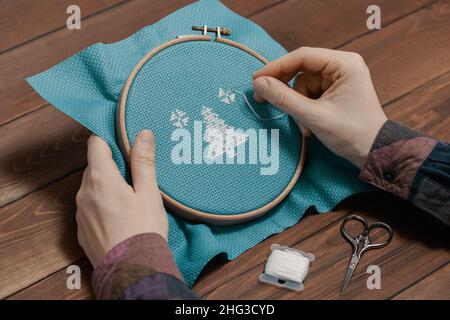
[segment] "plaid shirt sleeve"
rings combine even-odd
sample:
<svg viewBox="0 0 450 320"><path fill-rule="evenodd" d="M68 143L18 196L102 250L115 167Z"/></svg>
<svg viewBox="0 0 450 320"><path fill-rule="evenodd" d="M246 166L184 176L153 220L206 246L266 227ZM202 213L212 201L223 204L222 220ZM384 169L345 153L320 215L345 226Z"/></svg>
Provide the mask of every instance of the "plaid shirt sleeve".
<svg viewBox="0 0 450 320"><path fill-rule="evenodd" d="M360 176L361 179L412 203L444 224L450 227L450 145L425 136L420 133L389 120L382 127L376 138Z"/></svg>
<svg viewBox="0 0 450 320"><path fill-rule="evenodd" d="M174 299L198 299L198 297L186 286L180 273L173 260L171 252L166 241L160 235L153 233L147 233L134 236L118 244L106 254L94 271L92 278L92 286L97 299L151 300Z"/></svg>

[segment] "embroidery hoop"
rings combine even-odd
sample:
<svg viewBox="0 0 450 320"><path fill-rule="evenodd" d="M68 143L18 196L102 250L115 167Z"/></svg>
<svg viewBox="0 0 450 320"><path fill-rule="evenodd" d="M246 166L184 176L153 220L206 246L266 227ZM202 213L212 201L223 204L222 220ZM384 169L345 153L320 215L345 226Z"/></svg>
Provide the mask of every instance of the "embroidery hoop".
<svg viewBox="0 0 450 320"><path fill-rule="evenodd" d="M145 63L159 53L170 47L174 46L181 43L196 41L216 41L239 49L253 56L266 65L269 61L253 50L244 45L229 39L222 38L222 34L226 36L231 34L231 29L219 27L215 28L208 28L206 25L201 27L193 26L191 30L203 31L203 35L181 35L174 39L160 45L149 52L135 67L130 74L124 86L116 111L116 131L119 147L126 160L127 164L130 165L130 157L131 145L127 135L126 124L126 104L129 91L135 78ZM289 183L277 197L268 203L257 209L239 214L227 215L220 215L209 212L200 211L196 209L189 207L174 199L165 192L161 191L165 206L174 213L184 218L195 222L206 223L216 225L227 225L236 224L255 219L264 215L282 201L290 192L298 180L303 169L305 158L306 140L304 135L301 135L301 140L300 157L297 166ZM216 34L216 38L208 35L208 31Z"/></svg>

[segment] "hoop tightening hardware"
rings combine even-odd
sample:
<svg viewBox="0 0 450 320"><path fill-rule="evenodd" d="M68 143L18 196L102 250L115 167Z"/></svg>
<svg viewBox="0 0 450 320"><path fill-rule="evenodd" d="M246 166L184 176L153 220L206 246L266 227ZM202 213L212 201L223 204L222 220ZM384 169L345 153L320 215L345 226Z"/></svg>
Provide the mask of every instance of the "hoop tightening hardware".
<svg viewBox="0 0 450 320"><path fill-rule="evenodd" d="M206 25L202 25L204 26L192 26L192 30L197 31L203 31L203 35L207 35L208 32L215 33L219 39L222 35L225 36L230 36L232 32L232 30L228 28L219 27L211 28Z"/></svg>

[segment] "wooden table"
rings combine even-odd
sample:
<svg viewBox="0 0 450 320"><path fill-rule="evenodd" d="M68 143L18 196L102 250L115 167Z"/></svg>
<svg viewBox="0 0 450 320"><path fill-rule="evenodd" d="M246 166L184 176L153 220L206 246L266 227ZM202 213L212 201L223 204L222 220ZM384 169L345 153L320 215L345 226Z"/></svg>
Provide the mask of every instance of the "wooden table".
<svg viewBox="0 0 450 320"><path fill-rule="evenodd" d="M191 1L111 0L2 0L0 7L0 297L12 299L85 299L93 297L89 284L91 268L76 241L75 196L86 161L86 146L87 130L49 105L26 84L25 78L48 68L90 45L101 41L107 43L119 40L156 21ZM228 263L219 257L209 264L194 287L195 292L208 299L381 299L450 298L450 254L449 231L424 218L423 214L409 205L389 195L378 193L356 196L341 203L331 214L314 215L312 211L298 224L279 234L270 238ZM318 46L359 52L366 60L385 111L390 118L444 140L450 141L450 1L424 0L226 0L226 5L262 26L289 51L301 46ZM392 243L384 249L373 251L364 256L345 296L339 294L351 249L339 234L339 225L344 215L356 209L371 220L380 219L392 224L395 234ZM262 269L271 243L278 243L313 252L316 256L302 294L258 284L257 278ZM370 32L366 26L366 8L371 4L379 4L382 14L382 30ZM66 267L72 264L80 265L83 274L81 290L67 290L66 285ZM82 10L82 29L70 31L65 26L68 4L78 4ZM366 268L372 264L379 265L382 272L382 290L368 290Z"/></svg>

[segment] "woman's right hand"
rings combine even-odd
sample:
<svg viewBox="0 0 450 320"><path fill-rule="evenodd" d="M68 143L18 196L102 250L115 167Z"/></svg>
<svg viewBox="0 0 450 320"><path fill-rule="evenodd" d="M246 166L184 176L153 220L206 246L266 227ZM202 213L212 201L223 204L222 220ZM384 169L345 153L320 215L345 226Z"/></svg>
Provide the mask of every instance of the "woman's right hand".
<svg viewBox="0 0 450 320"><path fill-rule="evenodd" d="M254 75L255 100L260 101L268 101L293 117L302 129L304 134L308 134L310 129L331 151L345 158L362 170L373 143L379 131L387 119L382 109L378 98L373 86L368 68L360 55L354 53L316 48L302 47L266 65ZM294 91L286 84L300 72L303 72L297 78Z"/></svg>

